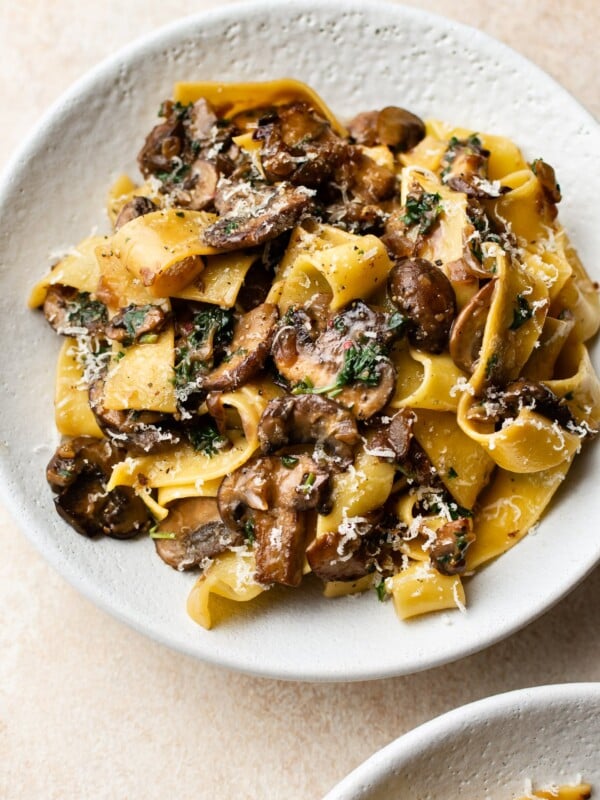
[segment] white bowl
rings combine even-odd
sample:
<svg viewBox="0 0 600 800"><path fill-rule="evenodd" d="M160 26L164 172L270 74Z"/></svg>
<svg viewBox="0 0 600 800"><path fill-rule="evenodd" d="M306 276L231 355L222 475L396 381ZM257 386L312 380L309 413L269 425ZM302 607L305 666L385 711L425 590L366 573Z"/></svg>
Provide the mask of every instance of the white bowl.
<svg viewBox="0 0 600 800"><path fill-rule="evenodd" d="M536 687L494 696L461 707L425 723L396 740L367 760L327 794L324 800L427 800L435 798L504 800L524 796L527 782L533 782L534 788L547 788L554 784L592 783L595 797L600 790L600 683L576 683Z"/></svg>
<svg viewBox="0 0 600 800"><path fill-rule="evenodd" d="M378 604L373 592L359 598L323 600L315 583L294 591L275 590L240 609L236 615L209 633L187 618L184 603L194 577L169 570L156 556L150 541L90 541L77 535L55 515L44 469L57 443L52 408L55 361L59 343L41 316L26 309L27 291L52 262L52 253L80 241L103 219L106 190L120 171L136 174L135 156L147 131L156 121L157 108L176 80L206 79L245 80L292 76L309 82L341 116L396 102L425 117L436 117L515 138L530 158L542 155L557 168L565 197L560 214L587 264L593 267L600 245L600 229L596 222L600 175L589 168L600 149L600 132L595 122L564 90L528 61L477 31L410 8L383 3L317 2L247 4L181 20L120 52L85 76L55 105L11 163L0 190L0 333L3 348L0 398L0 474L3 493L20 526L57 570L100 606L159 641L211 662L266 676L315 680L353 680L404 674L442 664L488 646L534 619L576 585L600 559L600 539L588 521L600 517L600 496L594 484L600 449L592 446L579 461L535 536L530 537L468 582L469 613L439 614L405 624L396 620L391 604Z"/></svg>

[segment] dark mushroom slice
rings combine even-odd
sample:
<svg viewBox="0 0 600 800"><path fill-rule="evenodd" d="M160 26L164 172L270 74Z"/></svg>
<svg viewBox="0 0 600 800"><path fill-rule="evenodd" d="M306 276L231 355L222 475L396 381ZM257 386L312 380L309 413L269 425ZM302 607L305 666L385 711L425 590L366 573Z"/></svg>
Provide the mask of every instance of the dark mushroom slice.
<svg viewBox="0 0 600 800"><path fill-rule="evenodd" d="M556 204L560 202L562 198L560 187L557 181L554 168L542 159L537 159L531 164L532 169L538 180L542 189L544 196L550 210L550 217L555 218L557 214Z"/></svg>
<svg viewBox="0 0 600 800"><path fill-rule="evenodd" d="M416 146L425 136L425 124L418 116L402 108L394 106L388 106L379 111L361 112L348 123L348 129L352 138L359 144L369 147L380 145L385 145L396 151L404 152Z"/></svg>
<svg viewBox="0 0 600 800"><path fill-rule="evenodd" d="M464 307L453 322L450 335L449 346L449 352L455 364L469 375L473 373L478 363L486 325L495 286L495 279L485 283Z"/></svg>
<svg viewBox="0 0 600 800"><path fill-rule="evenodd" d="M309 210L312 203L312 192L301 186L297 187L282 183L275 186L253 192L250 196L251 203L246 204L241 211L234 210L226 214L203 231L204 243L224 251L234 250L257 246L275 238L294 227Z"/></svg>
<svg viewBox="0 0 600 800"><path fill-rule="evenodd" d="M289 445L312 443L316 444L314 459L319 460L318 455L322 454L344 470L353 462L353 449L360 439L353 415L334 401L324 397L309 394L305 395L279 397L269 402L258 424L258 436L262 452L269 454Z"/></svg>
<svg viewBox="0 0 600 800"><path fill-rule="evenodd" d="M516 418L521 410L525 408L548 418L565 428L576 426L577 422L573 416L567 403L559 398L552 390L543 383L522 378L511 382L503 389L493 386L488 387L478 403L473 404L467 413L468 418L472 421L483 423L493 423L496 428L500 428L505 420Z"/></svg>
<svg viewBox="0 0 600 800"><path fill-rule="evenodd" d="M455 191L465 193L468 197L483 198L494 198L509 190L509 187L502 187L488 180L488 167L490 152L481 145L481 141L475 134L461 141L455 137L450 140L448 148L442 160L442 180Z"/></svg>
<svg viewBox="0 0 600 800"><path fill-rule="evenodd" d="M476 538L473 532L472 518L462 517L447 522L437 530L435 540L429 550L431 564L441 574L450 576L464 573L466 566L466 551Z"/></svg>
<svg viewBox="0 0 600 800"><path fill-rule="evenodd" d="M416 418L414 412L406 407L397 411L392 415L377 415L366 422L366 445L368 453L385 458L391 458L400 463L404 462L408 458L413 437L413 426Z"/></svg>
<svg viewBox="0 0 600 800"><path fill-rule="evenodd" d="M302 453L292 463L284 457L267 456L253 458L222 481L217 498L221 518L230 530L253 534L256 559L256 577L259 582L267 584L275 583L296 586L301 582L307 534L306 511L316 510L321 513L329 513L331 482L329 473L308 456Z"/></svg>
<svg viewBox="0 0 600 800"><path fill-rule="evenodd" d="M125 347L141 341L155 341L157 336L163 330L170 319L169 311L156 304L149 304L141 305L131 304L119 310L110 320L105 329L106 337L120 343Z"/></svg>
<svg viewBox="0 0 600 800"><path fill-rule="evenodd" d="M200 378L200 387L206 391L232 391L255 376L263 367L270 350L278 318L278 310L275 305L264 303L243 315L236 325L226 356L218 367Z"/></svg>
<svg viewBox="0 0 600 800"><path fill-rule="evenodd" d="M180 442L182 437L176 426L172 416L151 411L123 410L109 410L104 405L104 385L105 375L101 375L90 382L88 390L89 404L98 425L108 438L122 446L126 446L131 455L156 453L170 448Z"/></svg>
<svg viewBox="0 0 600 800"><path fill-rule="evenodd" d="M49 323L55 331L63 335L78 335L85 333L95 336L103 336L105 326L108 321L108 312L106 306L87 292L80 292L76 288L54 283L48 289L43 306L43 313Z"/></svg>
<svg viewBox="0 0 600 800"><path fill-rule="evenodd" d="M276 335L272 349L272 355L277 369L294 387L294 392L327 394L343 406L350 408L358 419L365 419L376 413L387 404L395 389L396 371L386 354L393 340L399 336L399 329L391 323L390 316L372 309L360 300L344 311L330 319L324 331L319 334L319 327L312 324L310 316L300 309L288 311Z"/></svg>
<svg viewBox="0 0 600 800"><path fill-rule="evenodd" d="M144 196L134 196L131 200L124 204L119 212L114 225L116 231L132 220L139 217L158 210L158 206L149 198Z"/></svg>
<svg viewBox="0 0 600 800"><path fill-rule="evenodd" d="M246 274L242 285L236 299L236 305L244 311L249 311L265 302L271 288L273 280L273 273L268 269L263 260L257 258L251 266Z"/></svg>
<svg viewBox="0 0 600 800"><path fill-rule="evenodd" d="M307 559L314 574L324 581L353 581L375 571L382 576L393 574L401 566L402 560L401 548L402 542L402 534L397 521L384 517L381 511L366 516L347 520L335 531L329 532L314 539L307 548L306 553Z"/></svg>
<svg viewBox="0 0 600 800"><path fill-rule="evenodd" d="M159 172L168 173L173 169L173 160L179 157L184 147L185 134L182 117L171 101L165 101L161 107L161 116L166 117L165 121L156 125L147 136L143 146L138 155L138 163L141 173L146 178Z"/></svg>
<svg viewBox="0 0 600 800"><path fill-rule="evenodd" d="M350 146L348 152L348 156L335 173L335 182L341 189L343 194L352 198L356 198L364 204L379 203L393 197L396 191L397 179L394 171L377 163L358 148Z"/></svg>
<svg viewBox="0 0 600 800"><path fill-rule="evenodd" d="M80 534L91 537L103 534L113 538L126 539L148 531L154 522L145 504L130 487L118 487L107 493L106 488L113 466L124 458L125 452L107 440L90 437L78 437L60 445L47 467L47 479L52 489L57 495L54 500L58 514Z"/></svg>
<svg viewBox="0 0 600 800"><path fill-rule="evenodd" d="M242 533L228 529L221 520L216 499L205 497L190 497L174 501L169 506L169 514L158 526L153 536L157 553L164 562L175 569L182 571L202 567L209 560L233 547L243 545L244 539Z"/></svg>
<svg viewBox="0 0 600 800"><path fill-rule="evenodd" d="M321 117L316 110L306 103L300 102L277 108L260 121L253 134L254 138L262 142L260 157L262 167L267 180L271 183L283 181L312 188L320 186L332 176L335 169L347 156L349 146L346 141L333 132L328 121Z"/></svg>
<svg viewBox="0 0 600 800"><path fill-rule="evenodd" d="M212 206L215 198L220 174L216 165L205 159L199 158L193 161L182 182L171 190L170 195L174 204L193 210L204 210Z"/></svg>
<svg viewBox="0 0 600 800"><path fill-rule="evenodd" d="M388 280L388 290L391 301L400 312L409 319L408 338L413 346L431 353L441 353L447 345L451 325L456 315L456 300L451 283L441 270L425 259L417 259L405 258L396 263L390 273Z"/></svg>

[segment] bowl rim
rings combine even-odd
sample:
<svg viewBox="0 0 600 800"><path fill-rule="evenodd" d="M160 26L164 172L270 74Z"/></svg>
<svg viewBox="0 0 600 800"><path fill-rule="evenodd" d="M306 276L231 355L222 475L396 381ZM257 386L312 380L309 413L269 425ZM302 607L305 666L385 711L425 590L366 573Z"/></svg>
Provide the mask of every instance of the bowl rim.
<svg viewBox="0 0 600 800"><path fill-rule="evenodd" d="M0 496L18 528L22 530L36 549L57 572L94 604L137 631L168 647L211 664L263 677L290 680L323 681L341 681L370 680L415 673L459 660L489 647L525 627L553 607L592 571L600 560L600 550L572 570L572 579L558 591L507 621L503 618L496 627L467 646L459 646L426 659L418 656L411 663L383 668L375 666L352 672L352 665L345 663L326 669L315 667L298 669L294 663L285 667L268 663L248 665L233 654L225 656L200 645L191 637L185 644L154 629L132 613L103 597L98 587L81 572L76 563L62 561L52 538L46 535L12 492L8 461L0 449ZM122 62L176 42L189 26L201 23L224 24L240 17L248 18L280 11L284 6L277 0L249 0L180 17L135 39L88 70L53 102L8 161L0 176L0 204L18 178L30 155L38 150L52 127L66 110L99 82L104 81ZM426 21L474 41L525 68L565 102L576 108L594 132L600 132L600 127L589 111L552 77L531 61L504 43L473 27L418 8L380 0L368 4L368 12L395 15L399 19L409 17L418 22ZM330 0L298 0L293 10L309 13L332 12ZM360 0L336 0L336 8L343 12L367 12L367 6Z"/></svg>
<svg viewBox="0 0 600 800"><path fill-rule="evenodd" d="M594 705L600 713L600 682L589 681L542 685L495 694L455 708L431 719L402 735L374 753L346 776L324 796L322 800L366 800L366 796L358 792L368 786L379 787L389 775L409 766L412 759L435 748L456 733L459 727L477 728L483 718L487 723L506 720L517 708L521 715L541 711L552 705L567 706L576 701Z"/></svg>

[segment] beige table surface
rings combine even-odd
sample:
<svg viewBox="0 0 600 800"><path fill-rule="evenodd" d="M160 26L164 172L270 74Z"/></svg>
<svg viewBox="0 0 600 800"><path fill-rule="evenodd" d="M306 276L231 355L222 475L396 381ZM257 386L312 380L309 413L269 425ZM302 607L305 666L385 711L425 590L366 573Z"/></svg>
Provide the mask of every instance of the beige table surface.
<svg viewBox="0 0 600 800"><path fill-rule="evenodd" d="M600 680L600 568L556 608L512 638L464 661L410 677L346 685L314 685L252 678L205 665L148 641L93 606L50 569L0 506L0 799L34 799L213 798L316 800L370 754L410 728L456 706L495 693L530 685L569 681ZM100 3L70 0L0 0L0 163L4 161L50 103L79 75L115 49L175 18L219 4L213 0L104 0ZM599 0L501 0L428 0L417 5L480 28L515 47L555 77L600 118L597 42L600 27Z"/></svg>

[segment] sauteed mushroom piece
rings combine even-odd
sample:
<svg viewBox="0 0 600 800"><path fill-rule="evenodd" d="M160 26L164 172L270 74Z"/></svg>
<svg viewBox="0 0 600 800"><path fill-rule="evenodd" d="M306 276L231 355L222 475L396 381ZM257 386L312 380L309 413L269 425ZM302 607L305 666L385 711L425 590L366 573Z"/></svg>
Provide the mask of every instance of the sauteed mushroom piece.
<svg viewBox="0 0 600 800"><path fill-rule="evenodd" d="M366 419L384 407L395 389L396 370L386 354L387 349L401 329L392 325L390 315L374 311L360 300L331 319L322 333L304 310L289 310L275 337L272 353L277 369L290 383L295 384L297 393L313 393L328 394L345 407L351 408L358 419Z"/></svg>
<svg viewBox="0 0 600 800"><path fill-rule="evenodd" d="M222 481L218 495L219 511L224 522L232 531L242 532L255 539L256 577L261 584L280 583L296 587L301 581L306 537L305 512L315 509L321 513L327 513L330 508L330 474L305 454L290 459L274 456L253 458Z"/></svg>
<svg viewBox="0 0 600 800"><path fill-rule="evenodd" d="M134 196L131 200L124 204L119 213L115 221L115 230L118 230L132 220L136 218L158 210L158 206L149 198L144 196Z"/></svg>
<svg viewBox="0 0 600 800"><path fill-rule="evenodd" d="M275 305L265 303L244 314L234 328L233 338L227 350L227 355L218 367L200 379L200 386L207 391L232 391L247 381L261 370L269 353L278 317L278 311Z"/></svg>
<svg viewBox="0 0 600 800"><path fill-rule="evenodd" d="M472 374L476 368L480 353L488 315L496 282L492 279L480 289L463 308L454 321L451 331L449 345L449 351L454 363L468 374Z"/></svg>
<svg viewBox="0 0 600 800"><path fill-rule="evenodd" d="M243 535L239 532L228 529L221 520L216 499L205 497L190 497L174 501L169 506L169 516L157 526L155 542L156 551L162 560L170 566L180 571L203 567L204 563L230 548L243 545Z"/></svg>
<svg viewBox="0 0 600 800"><path fill-rule="evenodd" d="M357 143L370 147L378 145L386 145L394 150L402 152L411 149L425 137L425 125L419 117L404 109L394 106L388 106L379 111L362 112L352 119L348 125L349 133Z"/></svg>
<svg viewBox="0 0 600 800"><path fill-rule="evenodd" d="M106 488L113 466L124 458L125 452L107 440L81 436L60 445L47 467L47 479L51 488L57 495L54 500L59 515L80 534L91 537L102 534L119 539L126 539L148 531L152 524L152 518L146 506L130 487L118 487L107 493Z"/></svg>
<svg viewBox="0 0 600 800"><path fill-rule="evenodd" d="M476 540L473 531L472 518L462 517L456 520L449 521L437 530L435 540L429 551L431 563L437 571L444 575L454 575L464 573L466 566L465 558L467 549Z"/></svg>
<svg viewBox="0 0 600 800"><path fill-rule="evenodd" d="M53 284L48 289L43 307L44 316L57 333L64 335L77 335L85 333L95 336L104 336L104 328L108 320L108 314L106 306L86 292L79 292L76 288L65 286L61 284Z"/></svg>
<svg viewBox="0 0 600 800"><path fill-rule="evenodd" d="M416 347L434 353L440 353L447 344L451 325L456 313L456 300L451 283L441 270L425 259L404 258L397 262L391 271L388 280L388 290L391 301L409 320L408 335L409 341Z"/></svg>
<svg viewBox="0 0 600 800"><path fill-rule="evenodd" d="M343 470L353 461L353 448L360 439L353 415L334 401L320 396L307 394L295 396L286 396L272 400L262 414L258 428L258 436L263 454L269 454L289 445L307 443L317 444L316 451L321 451Z"/></svg>

